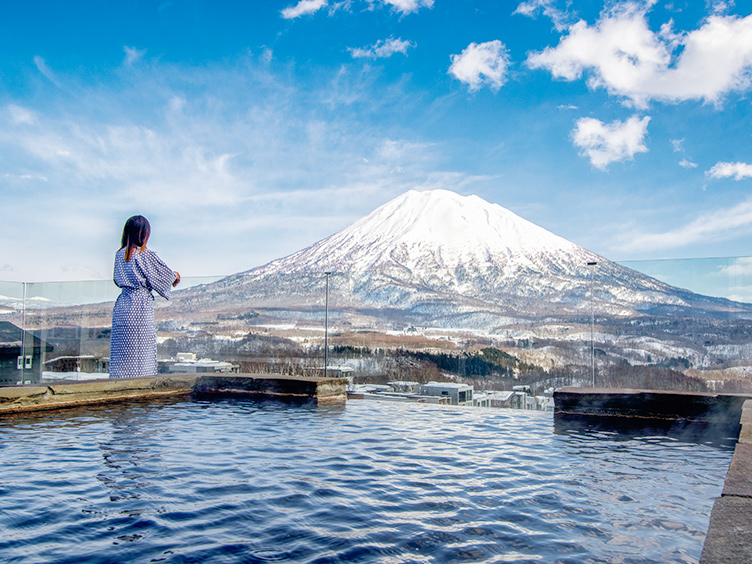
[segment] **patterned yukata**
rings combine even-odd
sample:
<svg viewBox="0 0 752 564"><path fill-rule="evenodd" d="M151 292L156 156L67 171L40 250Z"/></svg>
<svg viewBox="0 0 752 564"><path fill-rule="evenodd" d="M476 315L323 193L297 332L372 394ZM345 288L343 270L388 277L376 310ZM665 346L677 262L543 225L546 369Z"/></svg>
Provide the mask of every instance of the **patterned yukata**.
<svg viewBox="0 0 752 564"><path fill-rule="evenodd" d="M113 279L115 284L122 289L114 307L112 319L110 362L110 378L121 378L153 375L157 373L156 335L153 304L154 298L152 290L169 300L173 282L176 280L176 275L154 252L148 249L141 252L134 250L129 262L125 262L125 247L116 253Z"/></svg>

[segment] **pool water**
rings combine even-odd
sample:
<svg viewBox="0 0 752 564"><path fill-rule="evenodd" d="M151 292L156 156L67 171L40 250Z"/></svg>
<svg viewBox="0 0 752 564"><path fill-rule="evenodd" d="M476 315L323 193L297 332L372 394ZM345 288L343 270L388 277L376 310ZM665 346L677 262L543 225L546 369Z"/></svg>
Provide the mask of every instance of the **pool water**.
<svg viewBox="0 0 752 564"><path fill-rule="evenodd" d="M86 563L137 562L193 563L334 562L547 562L578 563L698 562L714 498L719 496L733 450L658 436L627 437L590 429L554 433L552 415L536 412L361 401L328 407L305 407L276 403L176 400L147 403L139 402L0 418L0 558L3 562Z"/></svg>

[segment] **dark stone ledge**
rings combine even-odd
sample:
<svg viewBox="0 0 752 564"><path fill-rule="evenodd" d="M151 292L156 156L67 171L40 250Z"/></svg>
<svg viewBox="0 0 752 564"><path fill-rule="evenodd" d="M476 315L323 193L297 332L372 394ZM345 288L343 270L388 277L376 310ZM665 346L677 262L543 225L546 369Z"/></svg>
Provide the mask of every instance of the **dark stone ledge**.
<svg viewBox="0 0 752 564"><path fill-rule="evenodd" d="M746 399L752 398L752 394L725 394L623 389L576 388L568 387L555 392L555 416L559 417L624 418L631 418L638 424L640 419L670 422L688 422L709 423L739 428L743 406Z"/></svg>
<svg viewBox="0 0 752 564"><path fill-rule="evenodd" d="M294 400L311 400L319 402L336 401L346 401L347 397L346 390L347 380L343 378L331 378L315 377L305 378L277 375L243 375L213 374L201 375L197 380L193 391L199 397L224 396L242 397L247 396L260 396Z"/></svg>

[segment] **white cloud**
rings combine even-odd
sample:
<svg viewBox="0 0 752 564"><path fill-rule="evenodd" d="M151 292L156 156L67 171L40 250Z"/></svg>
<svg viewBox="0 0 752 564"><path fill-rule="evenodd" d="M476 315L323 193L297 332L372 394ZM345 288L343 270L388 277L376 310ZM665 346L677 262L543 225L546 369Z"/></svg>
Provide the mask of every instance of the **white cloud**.
<svg viewBox="0 0 752 564"><path fill-rule="evenodd" d="M721 284L727 285L728 291L725 297L735 301L752 302L752 269L752 257L737 257L729 260L728 264L718 267L713 273L713 277L721 281Z"/></svg>
<svg viewBox="0 0 752 564"><path fill-rule="evenodd" d="M447 72L459 80L469 85L470 90L479 90L483 84L488 84L492 89L497 90L504 84L510 62L508 51L502 42L498 40L478 44L472 43L458 55L451 55L452 64Z"/></svg>
<svg viewBox="0 0 752 564"><path fill-rule="evenodd" d="M710 11L714 14L718 15L722 15L727 13L733 8L735 4L734 0L714 0L712 1L706 0L709 6Z"/></svg>
<svg viewBox="0 0 752 564"><path fill-rule="evenodd" d="M28 109L14 104L9 104L7 107L12 123L16 125L25 124L32 125L37 123L37 117L35 113Z"/></svg>
<svg viewBox="0 0 752 564"><path fill-rule="evenodd" d="M39 56L35 56L33 59L36 66L40 73L51 82L60 88L61 84L55 74L46 63L44 59Z"/></svg>
<svg viewBox="0 0 752 564"><path fill-rule="evenodd" d="M339 10L350 10L351 6L351 0L345 0L331 4L326 0L301 0L295 5L284 9L281 13L282 17L286 19L292 19L312 14L324 8L329 7L329 14L331 15ZM404 15L417 12L422 8L432 8L435 0L379 0L380 4L387 7L391 7L394 11ZM371 10L376 0L367 0Z"/></svg>
<svg viewBox="0 0 752 564"><path fill-rule="evenodd" d="M732 277L744 276L745 277L752 277L752 257L739 257L734 259L727 265L723 266L718 269L718 273L723 276Z"/></svg>
<svg viewBox="0 0 752 564"><path fill-rule="evenodd" d="M680 139L671 139L670 142L675 153L681 153L683 156L685 152L683 145L684 143L684 138ZM693 169L698 167L697 163L693 162L684 156L678 164L683 168L688 169Z"/></svg>
<svg viewBox="0 0 752 564"><path fill-rule="evenodd" d="M34 214L6 214L0 224L0 239L11 252L2 261L15 266L19 279L70 279L80 275L62 270L73 243L81 260L105 278L111 276L112 254L125 218L138 212L148 216L154 227L154 247L166 261L186 275L235 273L290 253L328 235L399 194L416 187L460 189L470 182L468 174L442 171L441 147L400 138L400 129L384 125L379 133L364 125L361 106L393 108L395 100L405 101L401 91L381 88L374 99L372 77L366 68L343 77L336 71L321 76L317 87L302 87L295 75L272 74L267 64L250 55L241 64L186 68L157 61L147 67L117 69L124 79L110 86L98 83L75 98L58 89L42 103L32 101L5 106L0 113L0 151L4 163L0 183L4 209L28 209L32 197ZM62 231L70 232L70 225L86 226L65 241L55 235ZM325 108L324 117L311 111L312 107ZM65 101L65 113L59 112L60 100ZM339 99L345 89L348 100Z"/></svg>
<svg viewBox="0 0 752 564"><path fill-rule="evenodd" d="M551 19L556 29L560 31L566 28L572 16L566 9L558 8L556 0L528 0L520 3L513 13L535 18L538 12Z"/></svg>
<svg viewBox="0 0 752 564"><path fill-rule="evenodd" d="M698 167L698 164L688 160L689 159L683 158L679 163L679 164L682 168L689 169L693 169Z"/></svg>
<svg viewBox="0 0 752 564"><path fill-rule="evenodd" d="M723 96L734 90L743 91L749 89L752 66L752 15L746 18L712 15L699 28L681 36L672 31L672 22L664 23L659 34L649 29L646 12L652 3L642 4L626 2L604 13L595 25L590 26L584 21L579 21L571 27L556 47L529 55L527 63L530 67L548 69L554 77L570 81L579 79L586 73L590 89L604 88L611 94L623 97L638 107L646 107L650 100L676 102L693 99L718 104Z"/></svg>
<svg viewBox="0 0 752 564"><path fill-rule="evenodd" d="M125 57L124 61L126 65L132 65L136 63L142 59L146 53L146 49L140 50L134 47L124 46Z"/></svg>
<svg viewBox="0 0 752 564"><path fill-rule="evenodd" d="M625 250L644 252L686 247L699 243L706 243L712 241L720 241L739 237L746 233L752 232L752 200L748 200L733 207L719 210L702 215L688 224L673 230L661 233L648 233L625 238L629 241L621 247Z"/></svg>
<svg viewBox="0 0 752 564"><path fill-rule="evenodd" d="M752 164L737 162L719 162L708 171L706 171L706 175L716 179L725 178L733 178L738 181L748 178L752 178Z"/></svg>
<svg viewBox="0 0 752 564"><path fill-rule="evenodd" d="M740 302L752 302L752 285L747 286L733 286L729 287L729 294L725 296L730 300Z"/></svg>
<svg viewBox="0 0 752 564"><path fill-rule="evenodd" d="M380 40L368 47L364 48L355 48L349 49L353 58L387 58L397 53L406 54L408 48L415 47L413 43L409 41L392 38L385 40Z"/></svg>
<svg viewBox="0 0 752 564"><path fill-rule="evenodd" d="M50 180L44 176L31 174L27 174L15 175L6 173L2 176L7 179L28 180L36 180L44 182L48 182Z"/></svg>
<svg viewBox="0 0 752 564"><path fill-rule="evenodd" d="M429 9L433 7L434 0L383 0L385 5L391 5L394 10L407 14L415 12L424 7Z"/></svg>
<svg viewBox="0 0 752 564"><path fill-rule="evenodd" d="M589 158L593 166L604 171L610 163L632 159L636 153L648 152L647 148L643 142L647 132L647 127L650 120L648 116L641 119L634 115L625 122L617 121L607 124L593 118L582 118L578 120L572 134L573 143L582 150L580 154Z"/></svg>
<svg viewBox="0 0 752 564"><path fill-rule="evenodd" d="M283 18L288 19L293 19L305 15L313 14L320 9L327 6L328 4L327 0L301 0L298 4L292 7L285 8L281 13Z"/></svg>
<svg viewBox="0 0 752 564"><path fill-rule="evenodd" d="M167 107L170 112L178 114L182 113L186 105L186 98L176 95L171 97L169 101Z"/></svg>

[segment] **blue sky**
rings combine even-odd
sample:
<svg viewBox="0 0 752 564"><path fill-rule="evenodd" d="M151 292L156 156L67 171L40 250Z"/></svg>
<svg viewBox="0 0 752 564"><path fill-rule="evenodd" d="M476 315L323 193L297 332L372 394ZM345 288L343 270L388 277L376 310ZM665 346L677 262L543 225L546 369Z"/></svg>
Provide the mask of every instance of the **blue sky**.
<svg viewBox="0 0 752 564"><path fill-rule="evenodd" d="M751 255L752 228L752 3L745 1L598 2L427 0L322 0L245 2L213 0L27 2L5 3L0 40L0 193L2 197L0 280L64 280L108 278L124 220L135 212L148 216L154 229L150 246L183 275L231 274L294 252L338 230L409 189L446 188L492 201L559 235L616 261Z"/></svg>

